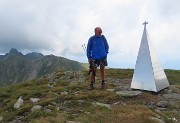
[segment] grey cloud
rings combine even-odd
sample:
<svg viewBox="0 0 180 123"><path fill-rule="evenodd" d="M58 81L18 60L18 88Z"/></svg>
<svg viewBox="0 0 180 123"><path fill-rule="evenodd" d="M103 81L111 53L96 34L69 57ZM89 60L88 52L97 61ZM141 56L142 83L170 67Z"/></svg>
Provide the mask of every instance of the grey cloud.
<svg viewBox="0 0 180 123"><path fill-rule="evenodd" d="M31 0L26 1L22 0L8 0L6 1L0 1L0 19L1 17L0 24L0 46L1 52L6 51L13 47L21 50L31 50L38 49L47 50L52 49L58 45L62 46L63 44L64 49L68 48L69 45L74 46L69 42L73 42L73 38L72 34L79 31L79 26L76 22L81 23L79 19L79 12L82 11L81 8L83 2L73 1L55 0L51 1L45 0L37 0L39 1ZM63 55L65 51L60 51ZM77 33L75 36L79 34ZM67 45L68 42L68 46Z"/></svg>
<svg viewBox="0 0 180 123"><path fill-rule="evenodd" d="M159 9L159 15L167 17L167 18L173 16L177 14L179 15L180 7L179 9L180 1L178 0L168 0L164 1L162 0L160 1L155 1L157 2L157 6Z"/></svg>
<svg viewBox="0 0 180 123"><path fill-rule="evenodd" d="M55 55L61 55L65 57L76 59L80 61L86 57L82 48L81 45L85 43L86 44L89 37L94 34L94 26L101 26L104 34L109 41L110 49L110 53L113 57L109 61L114 64L118 59L124 63L129 60L128 56L137 57L130 51L137 51L141 38L143 26L141 26L142 22L146 19L151 21L147 28L151 27L154 32L149 34L151 36L156 35L156 33L161 31L163 36L162 40L166 38L167 40L161 41L167 46L174 35L173 42L177 42L180 40L176 31L171 31L171 35L165 35L163 28L160 31L157 27L161 22L169 24L177 25L175 20L179 20L179 0L165 0L167 1L159 0L138 0L135 2L131 2L127 0L116 0L112 1L104 0L85 0L87 1L79 0L10 0L0 0L0 53L6 53L12 48L16 48L20 51L35 51L51 53L55 53ZM159 54L165 54L168 52L162 46ZM135 63L135 59L130 59L131 65ZM124 54L123 60L122 58L116 54ZM171 52L176 53L173 48L173 45ZM126 59L125 53L129 53ZM173 29L170 25L166 27ZM119 66L124 65L120 63Z"/></svg>

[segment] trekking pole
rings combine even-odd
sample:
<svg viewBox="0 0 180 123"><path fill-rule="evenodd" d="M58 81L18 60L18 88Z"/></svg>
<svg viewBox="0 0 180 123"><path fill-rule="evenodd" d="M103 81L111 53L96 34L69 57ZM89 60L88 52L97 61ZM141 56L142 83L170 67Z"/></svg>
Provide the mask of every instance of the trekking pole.
<svg viewBox="0 0 180 123"><path fill-rule="evenodd" d="M82 47L85 52L86 52L86 47L84 43L82 46Z"/></svg>
<svg viewBox="0 0 180 123"><path fill-rule="evenodd" d="M89 70L88 75L92 74L91 73L95 76L96 75L93 68L92 63L91 62L93 61L90 61L89 66ZM82 47L86 54L86 45L84 44L83 43ZM94 77L94 81L95 83L95 79Z"/></svg>

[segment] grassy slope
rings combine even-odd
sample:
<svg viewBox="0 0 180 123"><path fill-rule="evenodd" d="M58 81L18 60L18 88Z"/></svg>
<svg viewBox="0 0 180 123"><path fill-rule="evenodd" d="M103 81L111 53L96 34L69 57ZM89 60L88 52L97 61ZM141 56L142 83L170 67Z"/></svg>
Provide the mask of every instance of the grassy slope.
<svg viewBox="0 0 180 123"><path fill-rule="evenodd" d="M65 73L61 71L55 73L56 82L49 82L48 78L43 78L9 86L0 88L0 116L4 116L4 122L13 120L17 116L25 116L25 122L30 121L38 123L41 122L45 123L52 122L64 122L67 120L79 121L83 123L120 123L118 122L127 123L156 123L148 118L151 116L156 117L157 113L154 112L154 109L147 108L144 104L149 101L158 102L159 100L156 94L152 94L151 92L143 92L143 94L137 97L128 98L126 97L122 97L113 92L99 90L100 83L97 83L97 88L92 91L87 90L88 81L87 77L83 83L78 81L71 83L68 80L61 78ZM131 79L132 77L133 70L129 69L126 70L122 69L107 69L106 72L106 78L123 79ZM178 87L180 87L180 71L166 70L166 73L171 84L178 84ZM30 110L34 104L28 99L31 97L41 98L40 102L35 103L40 105L44 108L51 109L53 112L48 113L43 110L32 112ZM119 104L112 106L111 111L107 108L92 105L93 102L98 102L110 104L114 103L119 102ZM21 95L25 101L23 106L18 110L13 109L13 105ZM116 88L117 86L114 82L107 82L108 88ZM178 114L170 114L166 113L162 114L161 113L157 114L165 118L170 115L171 116L175 116ZM59 106L61 110L56 111L56 106L53 105L52 102L56 102ZM48 88L48 84L55 85L52 89ZM69 93L66 95L62 95L61 92L66 91ZM100 80L98 72L97 74L97 81ZM86 76L87 74L87 70L82 73ZM71 76L71 79L78 77L76 76ZM168 123L171 121L166 119Z"/></svg>
<svg viewBox="0 0 180 123"><path fill-rule="evenodd" d="M180 70L165 70L165 72L170 83L171 84L173 84L180 85Z"/></svg>
<svg viewBox="0 0 180 123"><path fill-rule="evenodd" d="M67 59L68 58L59 57L52 55L48 55L37 59L29 58L23 55L8 55L7 57L0 61L0 85L8 85L13 83L11 82L21 82L25 80L28 80L33 78L37 78L47 74L51 73L60 69L67 70L74 70L74 71L78 70L82 70L84 69L82 65L79 62Z"/></svg>

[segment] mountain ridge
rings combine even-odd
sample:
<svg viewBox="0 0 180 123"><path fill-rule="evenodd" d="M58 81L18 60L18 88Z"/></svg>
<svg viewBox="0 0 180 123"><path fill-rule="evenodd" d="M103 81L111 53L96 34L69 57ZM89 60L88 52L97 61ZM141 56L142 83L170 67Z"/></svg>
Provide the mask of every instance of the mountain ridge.
<svg viewBox="0 0 180 123"><path fill-rule="evenodd" d="M16 49L12 48L9 52L4 55L1 55L0 58L0 85L4 85L14 83L20 82L28 80L35 79L42 76L53 72L59 70L70 70L74 71L83 70L84 68L79 62L67 59L67 58L55 56L56 55L44 55L40 53L35 52L29 53L24 55Z"/></svg>

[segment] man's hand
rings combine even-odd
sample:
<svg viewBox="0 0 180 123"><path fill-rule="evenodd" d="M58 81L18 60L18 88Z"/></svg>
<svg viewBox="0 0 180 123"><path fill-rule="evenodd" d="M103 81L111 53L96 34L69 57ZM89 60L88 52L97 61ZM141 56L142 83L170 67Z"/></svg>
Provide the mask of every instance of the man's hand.
<svg viewBox="0 0 180 123"><path fill-rule="evenodd" d="M92 59L88 59L89 64L91 64L92 63Z"/></svg>

